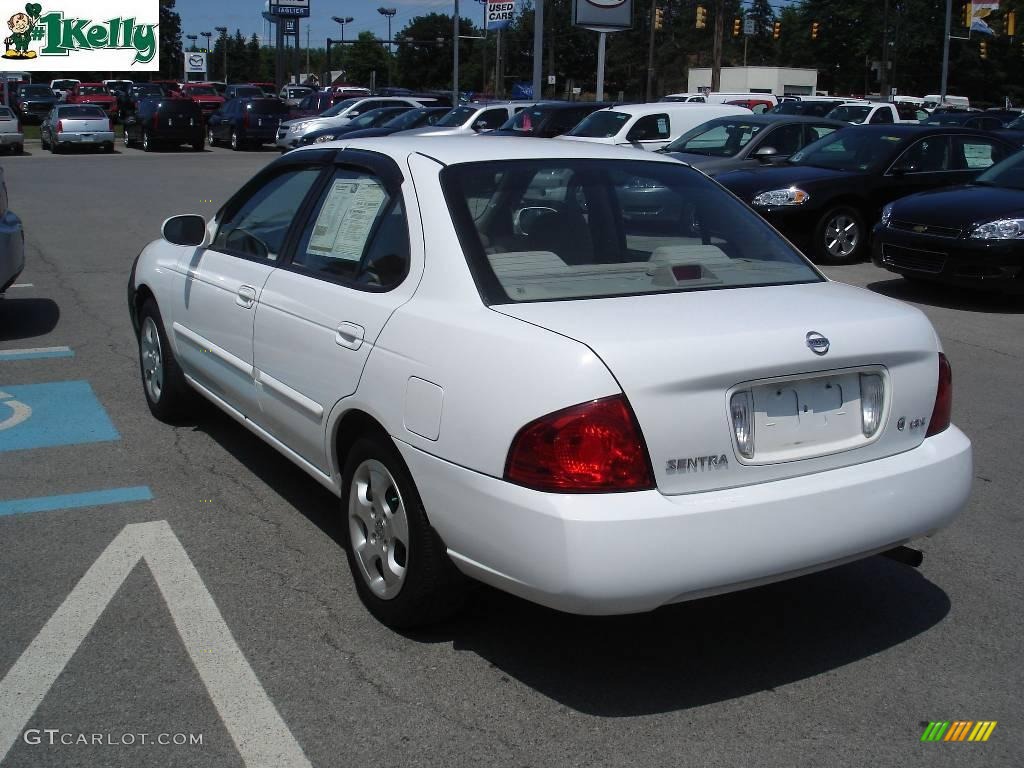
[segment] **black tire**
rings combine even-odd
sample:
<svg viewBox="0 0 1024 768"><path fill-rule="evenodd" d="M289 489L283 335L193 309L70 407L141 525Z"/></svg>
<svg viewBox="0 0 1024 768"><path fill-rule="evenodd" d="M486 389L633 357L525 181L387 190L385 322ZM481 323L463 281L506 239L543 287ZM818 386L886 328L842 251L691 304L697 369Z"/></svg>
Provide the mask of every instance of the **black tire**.
<svg viewBox="0 0 1024 768"><path fill-rule="evenodd" d="M13 154L20 155L24 154L24 144L18 144L13 146Z"/></svg>
<svg viewBox="0 0 1024 768"><path fill-rule="evenodd" d="M205 148L205 142L202 140L200 140L191 144L193 151L198 152L203 152Z"/></svg>
<svg viewBox="0 0 1024 768"><path fill-rule="evenodd" d="M196 396L186 381L166 336L164 325L155 300L150 297L144 301L139 314L139 350L140 374L148 407L155 418L166 423L176 423L194 411ZM162 381L158 389L150 385L147 376L152 374L154 360L147 353L147 345L151 342L149 322L154 324L160 358L155 362L162 367Z"/></svg>
<svg viewBox="0 0 1024 768"><path fill-rule="evenodd" d="M847 205L841 205L829 209L821 218L815 228L813 254L820 263L836 265L855 263L863 258L868 238L863 216L857 209ZM837 230L841 236L835 237Z"/></svg>
<svg viewBox="0 0 1024 768"><path fill-rule="evenodd" d="M243 142L241 138L240 138L236 129L232 129L230 136L230 146L233 151L239 151L243 149Z"/></svg>
<svg viewBox="0 0 1024 768"><path fill-rule="evenodd" d="M126 148L131 148L132 144L127 127L125 127L123 135L123 143Z"/></svg>
<svg viewBox="0 0 1024 768"><path fill-rule="evenodd" d="M444 544L430 525L411 474L394 445L387 436L373 434L356 440L346 459L343 476L342 510L347 543L346 554L359 597L367 608L381 623L393 628L409 628L434 623L451 615L461 606L464 579L448 558ZM370 535L360 517L353 512L358 503L360 487L369 488L365 483L353 483L370 466L383 467L391 477L385 479L384 499L374 499L381 524L377 530L383 541L392 543L391 555L397 561L404 560L404 578L394 595L382 598L369 583L379 578L380 588L384 588L383 565L378 565L377 574L369 577L364 573L361 558L355 553L362 543L371 550ZM408 543L402 544L399 540L394 527L389 528L385 520L396 520L390 511L397 508L404 514Z"/></svg>
<svg viewBox="0 0 1024 768"><path fill-rule="evenodd" d="M141 145L142 149L146 152L151 152L154 148L154 144L149 135L149 131L144 128L142 132Z"/></svg>

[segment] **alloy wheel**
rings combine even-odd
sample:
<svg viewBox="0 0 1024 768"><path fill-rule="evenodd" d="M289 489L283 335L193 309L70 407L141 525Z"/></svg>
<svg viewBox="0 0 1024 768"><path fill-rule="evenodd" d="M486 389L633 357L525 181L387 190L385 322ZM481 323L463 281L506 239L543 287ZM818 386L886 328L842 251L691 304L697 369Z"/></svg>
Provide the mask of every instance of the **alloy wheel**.
<svg viewBox="0 0 1024 768"><path fill-rule="evenodd" d="M159 403L162 394L164 382L164 372L163 359L159 331L154 320L150 315L144 319L140 334L140 355L144 380L146 391L152 402Z"/></svg>
<svg viewBox="0 0 1024 768"><path fill-rule="evenodd" d="M828 253L835 259L840 260L849 258L856 250L860 242L860 233L857 221L853 218L845 214L838 214L829 220L824 228L825 246Z"/></svg>
<svg viewBox="0 0 1024 768"><path fill-rule="evenodd" d="M409 540L409 528L405 505L399 491L397 482L384 464L374 459L367 459L357 467L352 477L348 504L350 543L362 576L374 595L387 601L397 596L405 582L408 564Z"/></svg>

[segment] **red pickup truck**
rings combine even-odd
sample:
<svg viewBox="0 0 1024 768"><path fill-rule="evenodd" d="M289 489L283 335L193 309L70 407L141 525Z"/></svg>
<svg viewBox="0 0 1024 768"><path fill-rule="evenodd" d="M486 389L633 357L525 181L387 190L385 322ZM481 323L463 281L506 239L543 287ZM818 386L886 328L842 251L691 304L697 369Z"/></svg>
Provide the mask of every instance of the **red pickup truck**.
<svg viewBox="0 0 1024 768"><path fill-rule="evenodd" d="M71 88L64 102L71 104L91 104L100 106L112 121L116 118L118 111L118 99L103 83L79 83Z"/></svg>
<svg viewBox="0 0 1024 768"><path fill-rule="evenodd" d="M199 106L205 119L224 105L225 99L218 94L214 85L207 83L191 83L181 85L181 96L192 100Z"/></svg>

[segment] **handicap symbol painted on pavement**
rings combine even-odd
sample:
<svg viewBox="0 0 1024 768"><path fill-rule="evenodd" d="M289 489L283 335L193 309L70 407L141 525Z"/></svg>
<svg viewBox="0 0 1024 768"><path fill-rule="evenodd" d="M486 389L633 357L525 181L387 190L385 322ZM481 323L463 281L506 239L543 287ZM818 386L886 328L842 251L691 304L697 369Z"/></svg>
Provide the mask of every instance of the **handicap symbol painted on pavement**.
<svg viewBox="0 0 1024 768"><path fill-rule="evenodd" d="M120 436L87 381L65 381L39 384L11 386L0 385L0 452L118 440Z"/></svg>
<svg viewBox="0 0 1024 768"><path fill-rule="evenodd" d="M0 406L5 406L4 410L9 410L11 413L4 418L4 412L0 409L0 431L12 428L25 421L31 416L32 411L30 407L16 400L12 399L12 396L4 392L0 392Z"/></svg>

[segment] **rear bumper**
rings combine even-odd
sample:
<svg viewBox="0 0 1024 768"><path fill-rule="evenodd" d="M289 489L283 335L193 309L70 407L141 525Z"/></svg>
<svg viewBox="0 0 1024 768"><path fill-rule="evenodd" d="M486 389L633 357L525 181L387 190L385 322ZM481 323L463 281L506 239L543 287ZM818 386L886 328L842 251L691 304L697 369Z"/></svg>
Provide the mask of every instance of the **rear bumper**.
<svg viewBox="0 0 1024 768"><path fill-rule="evenodd" d="M62 145L71 144L94 145L113 144L115 140L115 133L112 131L99 131L87 133L76 133L64 132L57 134L56 142Z"/></svg>
<svg viewBox="0 0 1024 768"><path fill-rule="evenodd" d="M950 523L966 503L972 483L972 452L969 440L954 426L913 450L892 457L827 472L758 485L689 495L666 496L657 491L599 495L558 495L533 491L447 463L401 442L397 443L414 477L431 521L445 542L455 564L469 576L535 602L572 613L607 614L649 611L662 605L776 581L854 560L932 533Z"/></svg>
<svg viewBox="0 0 1024 768"><path fill-rule="evenodd" d="M0 133L0 145L4 146L19 145L24 144L24 137L23 133L15 133Z"/></svg>

